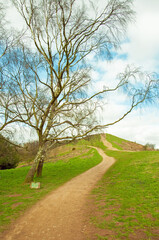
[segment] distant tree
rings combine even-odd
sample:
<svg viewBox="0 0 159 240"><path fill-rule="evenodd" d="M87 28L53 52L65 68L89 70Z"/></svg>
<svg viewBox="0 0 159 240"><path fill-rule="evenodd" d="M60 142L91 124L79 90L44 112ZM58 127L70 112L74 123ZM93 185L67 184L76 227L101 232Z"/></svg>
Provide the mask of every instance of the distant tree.
<svg viewBox="0 0 159 240"><path fill-rule="evenodd" d="M8 142L7 139L5 139L1 134L0 136L0 169L6 169L15 168L17 165L19 161L19 157L15 147Z"/></svg>
<svg viewBox="0 0 159 240"><path fill-rule="evenodd" d="M147 143L144 147L145 150L154 150L155 148L155 144Z"/></svg>
<svg viewBox="0 0 159 240"><path fill-rule="evenodd" d="M27 162L25 163L30 163L35 157L37 153L39 145L38 141L30 141L32 142L27 142L21 145L23 146L20 148L16 147L18 153L20 158L20 161Z"/></svg>
<svg viewBox="0 0 159 240"><path fill-rule="evenodd" d="M46 153L47 147L63 140L72 140L86 136L92 132L117 123L130 113L132 109L150 97L150 91L154 82L153 80L147 78L145 86L134 88L132 80L140 77L140 71L127 67L124 73L119 75L115 86L111 88L108 81L108 87L105 87L98 91L88 88L91 84L91 67L87 62L87 55L94 53L99 56L105 56L109 57L111 54L111 49L119 46L121 36L125 33L127 23L133 19L132 1L128 0L110 0L102 2L103 8L97 8L98 2L94 5L92 1L64 0L11 0L25 21L27 32L27 36L13 54L5 78L11 80L13 85L10 86L9 91L5 90L1 96L1 101L2 109L0 113L2 117L1 131L8 125L16 121L27 125L36 131L39 141L39 148L31 168L26 177L26 182L31 182L36 172L38 176L42 174L42 168ZM127 112L113 122L108 124L100 125L95 116L96 111L100 106L100 101L106 93L113 92L124 86L130 98L130 106Z"/></svg>

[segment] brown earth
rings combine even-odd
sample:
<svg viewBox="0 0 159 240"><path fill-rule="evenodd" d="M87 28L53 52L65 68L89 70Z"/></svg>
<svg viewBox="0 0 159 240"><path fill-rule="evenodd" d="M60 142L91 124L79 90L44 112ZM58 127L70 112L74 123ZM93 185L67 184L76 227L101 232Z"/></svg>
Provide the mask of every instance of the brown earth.
<svg viewBox="0 0 159 240"><path fill-rule="evenodd" d="M99 164L91 169L80 175L74 178L60 187L56 190L52 192L42 200L40 201L34 206L25 212L23 216L16 220L14 224L11 225L9 230L3 233L0 237L4 240L49 240L53 239L58 240L84 240L88 239L88 235L90 236L91 232L93 233L94 228L89 222L89 217L88 213L90 212L91 206L89 206L89 196L90 192L94 187L97 182L103 175L107 170L115 161L115 159L107 156L105 154L100 148L96 148L101 156L103 157L103 161Z"/></svg>
<svg viewBox="0 0 159 240"><path fill-rule="evenodd" d="M82 148L78 146L73 147L66 144L67 145L63 145L50 150L50 152L49 150L46 156L46 161L49 162L49 161L54 162L61 160L66 161L70 159L71 158L76 157L83 154L88 153L89 149L87 147L83 146L83 148Z"/></svg>
<svg viewBox="0 0 159 240"><path fill-rule="evenodd" d="M121 144L118 143L119 146L122 147L123 150L128 151L142 151L146 150L150 151L153 150L149 148L145 149L145 146L142 145L134 142L128 141L127 142L125 141Z"/></svg>

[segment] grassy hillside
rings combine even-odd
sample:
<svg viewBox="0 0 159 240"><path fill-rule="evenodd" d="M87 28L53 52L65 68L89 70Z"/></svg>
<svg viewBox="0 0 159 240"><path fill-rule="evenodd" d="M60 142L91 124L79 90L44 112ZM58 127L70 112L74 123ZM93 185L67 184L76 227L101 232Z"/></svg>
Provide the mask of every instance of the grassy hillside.
<svg viewBox="0 0 159 240"><path fill-rule="evenodd" d="M23 181L30 166L13 169L0 171L0 189L1 193L0 200L0 214L1 230L5 229L7 224L23 213L25 209L32 205L49 192L63 184L72 178L94 166L100 162L101 158L96 150L88 148L89 145L102 148L109 155L114 157L118 160L105 175L99 183L97 187L93 192L94 209L92 209L92 215L91 220L96 228L94 238L91 236L90 240L95 239L120 240L124 239L131 240L159 240L159 202L158 198L159 194L159 151L127 152L109 151L101 141L100 135L94 135L73 144L63 145L49 151L47 155L47 163L44 165L43 178L35 178L36 182L40 181L42 187L38 190L30 189L29 185L23 185ZM107 134L107 140L111 142L114 147L120 150L125 149L127 145L132 151L135 144L126 140ZM20 164L27 163L25 161ZM142 150L139 146L138 149Z"/></svg>
<svg viewBox="0 0 159 240"><path fill-rule="evenodd" d="M102 159L101 157L95 149L88 149L84 147L78 147L78 156L68 157L68 152L62 153L61 152L63 159L60 160L56 159L56 162L52 162L44 164L43 174L42 178L35 178L36 182L40 181L41 185L41 188L37 190L33 189L30 189L29 185L23 185L24 180L27 173L30 167L23 167L14 169L6 170L0 170L0 214L1 230L3 230L7 224L20 214L22 214L26 208L32 205L50 191L58 187L63 184L67 181L81 173L85 171L98 164ZM70 154L72 154L72 147L76 147L73 145L70 150ZM60 153L57 154L60 155Z"/></svg>
<svg viewBox="0 0 159 240"><path fill-rule="evenodd" d="M78 156L87 152L88 152L88 146L93 146L98 147L104 150L106 150L106 148L101 140L101 139L100 135L92 135L88 137L75 142L70 144L65 144L59 145L51 149L47 152L46 161L47 162L55 162L61 160L65 160ZM18 150L20 156L20 160L19 167L23 166L27 166L31 165L34 158L36 154L37 149L36 142L32 142L32 143L25 144L28 145L27 150L26 149L22 149Z"/></svg>
<svg viewBox="0 0 159 240"><path fill-rule="evenodd" d="M115 136L107 133L106 136L107 141L111 143L113 147L119 150L137 151L142 151L144 150L144 146L140 144L134 142L128 141L126 140Z"/></svg>
<svg viewBox="0 0 159 240"><path fill-rule="evenodd" d="M97 187L93 192L93 198L95 203L94 210L91 220L96 227L96 238L92 239L102 239L117 240L125 239L130 240L134 239L146 240L150 239L157 240L159 239L159 197L159 152L155 151L147 152L123 152L107 151L107 154L116 158L117 160L116 164L107 172L99 183Z"/></svg>
<svg viewBox="0 0 159 240"><path fill-rule="evenodd" d="M101 140L101 138L100 134L95 134L97 135L92 135L87 137L84 139L79 140L77 143L79 146L91 146L98 147L104 150L108 149L107 148L103 143Z"/></svg>

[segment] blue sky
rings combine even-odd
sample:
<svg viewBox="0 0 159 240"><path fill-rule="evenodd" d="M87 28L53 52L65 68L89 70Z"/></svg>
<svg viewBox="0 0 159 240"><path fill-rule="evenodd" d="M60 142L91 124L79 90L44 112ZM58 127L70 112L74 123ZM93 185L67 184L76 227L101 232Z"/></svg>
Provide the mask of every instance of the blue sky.
<svg viewBox="0 0 159 240"><path fill-rule="evenodd" d="M159 0L134 0L134 9L136 12L135 22L129 24L125 38L121 44L121 48L115 52L113 60L109 62L105 59L99 59L94 62L94 68L92 72L92 77L94 81L96 89L101 89L105 84L106 78L109 82L113 82L116 75L124 70L127 64L133 65L139 67L144 71L151 72L159 72L159 26L158 28L159 20ZM150 143L155 144L159 149L159 101L157 101L151 105L145 105L141 108L136 109L121 122L107 129L106 131L117 136L143 144ZM125 110L125 102L124 104L125 96L122 94L116 94L111 98L105 99L105 107L103 108L102 117L103 121L107 120L108 123L117 117ZM7 11L11 17L12 24L17 26L17 21L20 25L17 14L11 8ZM91 55L87 58L93 63L94 59L94 55ZM103 0L97 1L102 7Z"/></svg>

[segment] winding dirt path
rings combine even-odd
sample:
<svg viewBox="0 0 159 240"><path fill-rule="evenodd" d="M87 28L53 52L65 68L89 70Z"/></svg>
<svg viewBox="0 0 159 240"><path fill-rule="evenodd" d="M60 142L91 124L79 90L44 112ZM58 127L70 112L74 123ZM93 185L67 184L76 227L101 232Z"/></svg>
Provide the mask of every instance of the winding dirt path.
<svg viewBox="0 0 159 240"><path fill-rule="evenodd" d="M119 151L119 150L113 147L111 143L106 140L106 134L101 134L101 139L104 144L109 150L118 151Z"/></svg>
<svg viewBox="0 0 159 240"><path fill-rule="evenodd" d="M88 204L87 206L88 199L90 192L93 188L97 182L103 175L107 170L115 161L113 158L106 156L104 152L100 149L96 148L101 156L103 157L103 161L101 163L82 174L74 178L48 195L31 208L25 212L26 213L14 222L8 232L3 233L2 239L5 240L72 240L87 240L87 230L89 223L89 219L86 215Z"/></svg>

